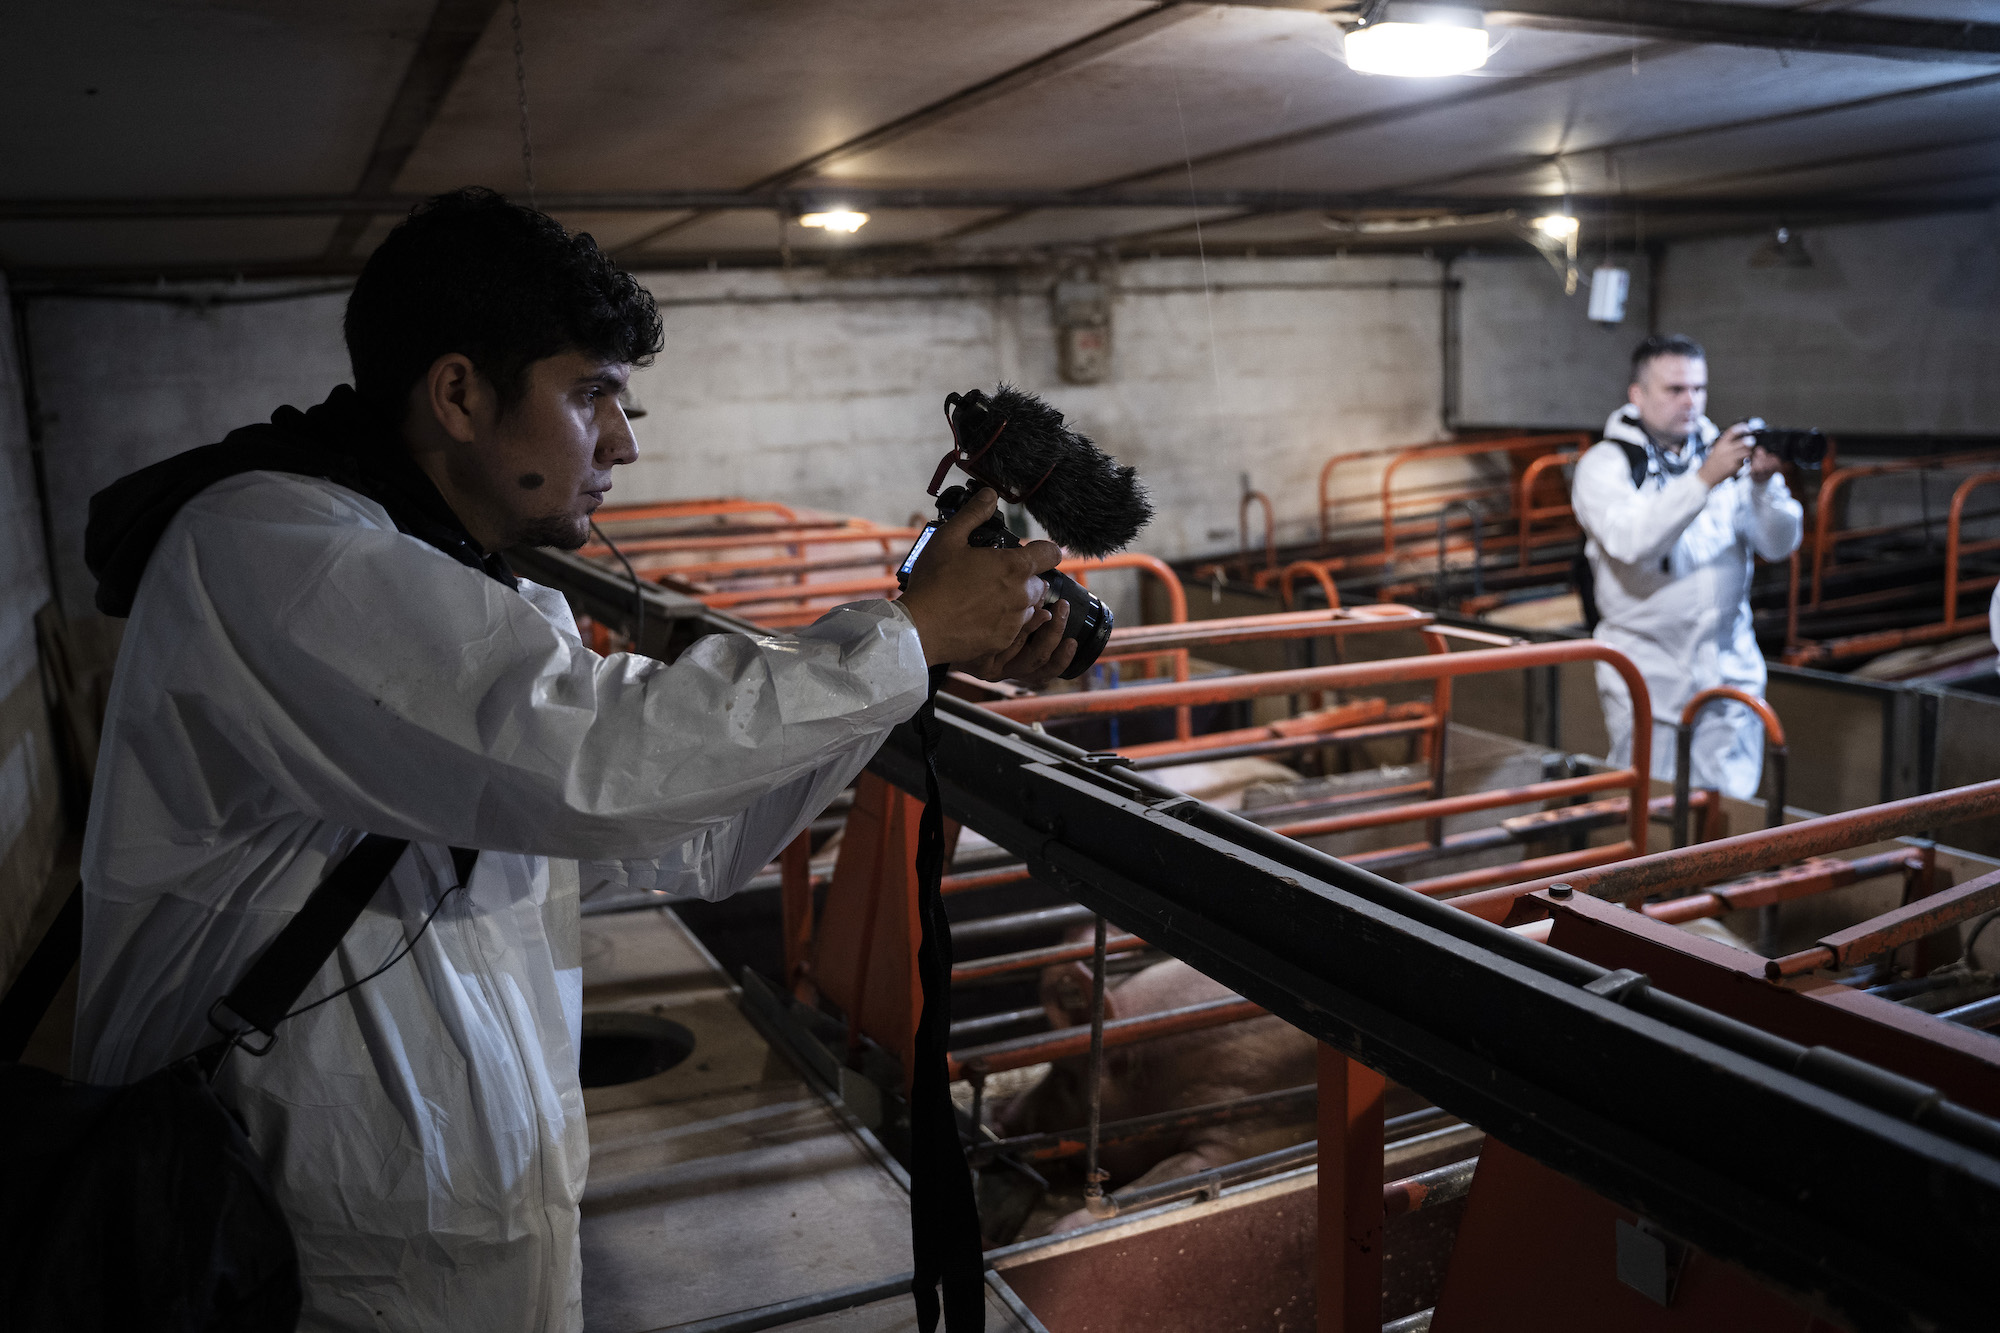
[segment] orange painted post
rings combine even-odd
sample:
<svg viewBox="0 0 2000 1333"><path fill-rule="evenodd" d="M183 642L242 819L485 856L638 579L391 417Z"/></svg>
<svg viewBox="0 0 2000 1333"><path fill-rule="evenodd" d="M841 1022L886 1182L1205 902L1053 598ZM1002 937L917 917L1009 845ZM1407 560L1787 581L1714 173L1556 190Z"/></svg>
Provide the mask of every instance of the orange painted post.
<svg viewBox="0 0 2000 1333"><path fill-rule="evenodd" d="M814 927L810 865L810 830L803 830L784 850L780 857L781 879L781 908L786 984L796 997L808 1003L814 998L810 975L810 956Z"/></svg>
<svg viewBox="0 0 2000 1333"><path fill-rule="evenodd" d="M1378 1333L1382 1325L1382 1240L1385 1217L1383 1197L1383 1076L1323 1043L1318 1049L1317 1330L1322 1333Z"/></svg>

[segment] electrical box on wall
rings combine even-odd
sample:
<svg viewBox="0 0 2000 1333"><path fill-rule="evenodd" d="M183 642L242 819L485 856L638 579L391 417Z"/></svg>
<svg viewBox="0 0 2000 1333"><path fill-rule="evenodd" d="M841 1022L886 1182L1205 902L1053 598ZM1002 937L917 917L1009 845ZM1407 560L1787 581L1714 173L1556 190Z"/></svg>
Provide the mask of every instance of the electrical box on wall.
<svg viewBox="0 0 2000 1333"><path fill-rule="evenodd" d="M1108 377L1111 354L1111 326L1110 293L1108 286L1093 276L1062 278L1054 285L1052 300L1061 379L1070 384L1096 384Z"/></svg>
<svg viewBox="0 0 2000 1333"><path fill-rule="evenodd" d="M1630 275L1629 270L1615 267L1599 267L1592 274L1588 307L1588 319L1607 324L1617 324L1623 321L1629 291Z"/></svg>

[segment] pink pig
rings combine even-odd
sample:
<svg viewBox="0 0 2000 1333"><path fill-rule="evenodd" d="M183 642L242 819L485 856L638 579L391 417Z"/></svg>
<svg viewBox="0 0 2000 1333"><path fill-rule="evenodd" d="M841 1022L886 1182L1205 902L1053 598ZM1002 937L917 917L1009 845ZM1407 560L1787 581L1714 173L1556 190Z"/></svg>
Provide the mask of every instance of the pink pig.
<svg viewBox="0 0 2000 1333"><path fill-rule="evenodd" d="M1101 1115L1106 1122L1188 1108L1313 1083L1316 1077L1316 1040L1274 1016L1262 1017L1106 1050ZM1110 1174L1106 1188L1150 1184L1227 1164L1304 1141L1314 1134L1312 1112L1293 1112L1217 1125L1199 1126L1104 1148L1100 1162ZM1056 1061L1043 1081L999 1108L994 1117L999 1133L1010 1135L1077 1129L1087 1123L1087 1056ZM1233 996L1233 992L1180 961L1168 959L1149 966L1107 989L1105 1021L1151 1014ZM1040 994L1053 1028L1077 1026L1090 1022L1091 976L1085 963L1046 968ZM1081 1212L1063 1220L1061 1230L1091 1219Z"/></svg>

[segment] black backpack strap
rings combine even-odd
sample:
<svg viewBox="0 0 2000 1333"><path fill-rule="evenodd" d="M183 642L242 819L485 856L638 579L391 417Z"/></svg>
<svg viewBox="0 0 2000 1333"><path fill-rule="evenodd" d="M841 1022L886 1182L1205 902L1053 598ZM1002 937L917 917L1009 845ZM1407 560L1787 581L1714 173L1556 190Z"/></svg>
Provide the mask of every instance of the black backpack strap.
<svg viewBox="0 0 2000 1333"><path fill-rule="evenodd" d="M409 846L409 841L370 833L337 865L231 990L209 1010L211 1026L242 1037L241 1025L264 1036L262 1046L243 1045L251 1054L263 1054L275 1039L275 1027L290 1011ZM242 1023L230 1025L217 1011L225 1009Z"/></svg>
<svg viewBox="0 0 2000 1333"><path fill-rule="evenodd" d="M1635 489L1642 488L1649 470L1649 463L1646 449L1641 446L1622 441L1609 441L1618 445L1625 455Z"/></svg>
<svg viewBox="0 0 2000 1333"><path fill-rule="evenodd" d="M83 912L81 883L78 882L0 1003L0 1062L19 1062L35 1031L80 957Z"/></svg>

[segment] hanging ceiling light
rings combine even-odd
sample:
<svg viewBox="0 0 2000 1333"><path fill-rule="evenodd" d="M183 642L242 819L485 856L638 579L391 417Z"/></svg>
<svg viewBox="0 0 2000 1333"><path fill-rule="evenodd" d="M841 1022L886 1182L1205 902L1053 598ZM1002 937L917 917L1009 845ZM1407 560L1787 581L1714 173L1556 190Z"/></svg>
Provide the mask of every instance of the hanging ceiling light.
<svg viewBox="0 0 2000 1333"><path fill-rule="evenodd" d="M1466 73L1484 66L1489 54L1489 41L1482 14L1479 10L1420 3L1391 3L1381 6L1381 15L1346 33L1344 43L1347 64L1358 72L1406 77L1437 77Z"/></svg>
<svg viewBox="0 0 2000 1333"><path fill-rule="evenodd" d="M1532 224L1537 231L1557 240L1567 240L1576 236L1579 229L1579 222L1576 217L1566 214L1552 214L1535 218Z"/></svg>
<svg viewBox="0 0 2000 1333"><path fill-rule="evenodd" d="M799 225L852 235L869 221L868 213L845 209L835 209L804 214L798 218Z"/></svg>

